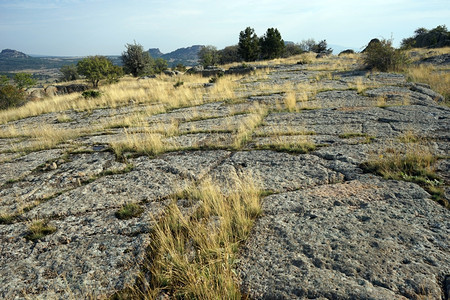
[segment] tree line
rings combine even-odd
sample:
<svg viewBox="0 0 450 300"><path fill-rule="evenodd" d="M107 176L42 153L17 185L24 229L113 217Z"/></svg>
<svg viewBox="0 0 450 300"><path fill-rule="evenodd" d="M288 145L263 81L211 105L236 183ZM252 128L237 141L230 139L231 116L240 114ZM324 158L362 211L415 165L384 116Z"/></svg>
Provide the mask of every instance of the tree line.
<svg viewBox="0 0 450 300"><path fill-rule="evenodd" d="M220 50L213 46L204 46L200 51L198 55L200 65L207 66L237 62L262 60L293 56L306 52L313 51L311 52L330 54L333 50L327 46L326 40L317 42L313 39L305 40L298 44L292 43L287 43L283 40L279 31L277 28L268 28L263 36L258 37L253 28L249 27L239 33L239 41L237 45L225 47L224 49Z"/></svg>

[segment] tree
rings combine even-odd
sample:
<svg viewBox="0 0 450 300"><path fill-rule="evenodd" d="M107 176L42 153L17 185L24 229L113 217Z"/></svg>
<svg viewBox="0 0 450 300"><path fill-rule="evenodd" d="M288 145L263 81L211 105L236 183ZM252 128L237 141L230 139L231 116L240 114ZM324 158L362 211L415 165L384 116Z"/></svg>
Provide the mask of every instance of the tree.
<svg viewBox="0 0 450 300"><path fill-rule="evenodd" d="M119 78L121 75L121 68L117 66L114 66L112 62L107 58L103 56L90 56L81 60L77 64L77 69L78 73L85 76L87 80L92 83L94 88L97 88L100 80L107 79L110 81Z"/></svg>
<svg viewBox="0 0 450 300"><path fill-rule="evenodd" d="M168 68L168 64L166 60L162 58L157 58L154 62L153 72L157 73L161 73L167 70Z"/></svg>
<svg viewBox="0 0 450 300"><path fill-rule="evenodd" d="M328 47L327 44L326 40L322 40L317 44L313 45L311 51L318 53L331 54L333 50L330 48L326 48Z"/></svg>
<svg viewBox="0 0 450 300"><path fill-rule="evenodd" d="M219 63L219 53L216 47L212 46L203 46L199 51L198 53L199 63L205 67L209 66L213 66Z"/></svg>
<svg viewBox="0 0 450 300"><path fill-rule="evenodd" d="M313 51L313 49L316 44L316 43L314 39L310 38L311 39L304 40L299 44L300 48L305 52L309 52Z"/></svg>
<svg viewBox="0 0 450 300"><path fill-rule="evenodd" d="M141 76L152 72L153 60L148 52L143 50L143 46L135 43L133 44L126 44L126 51L123 52L121 58L124 66L125 72L130 73L135 77Z"/></svg>
<svg viewBox="0 0 450 300"><path fill-rule="evenodd" d="M240 32L239 39L238 48L238 52L242 58L246 61L254 61L258 59L260 55L260 48L259 39L255 33L254 28L247 27L245 30Z"/></svg>
<svg viewBox="0 0 450 300"><path fill-rule="evenodd" d="M71 81L79 79L79 74L78 74L76 65L72 64L73 65L67 65L60 68L60 72L63 74L60 78L60 80L65 81Z"/></svg>
<svg viewBox="0 0 450 300"><path fill-rule="evenodd" d="M423 28L419 28L415 30L415 36L403 39L401 43L401 49L416 48L437 48L450 46L450 33L445 25L440 25L433 29L429 30Z"/></svg>
<svg viewBox="0 0 450 300"><path fill-rule="evenodd" d="M264 36L260 39L261 51L262 57L266 59L272 59L277 58L282 56L285 47L284 42L278 29L274 28L268 28Z"/></svg>
<svg viewBox="0 0 450 300"><path fill-rule="evenodd" d="M239 49L238 45L233 45L235 46L228 46L221 50L219 50L219 58L220 56L219 63L221 64L225 64L242 61L242 58L239 53Z"/></svg>
<svg viewBox="0 0 450 300"><path fill-rule="evenodd" d="M33 79L31 74L27 73L16 73L13 79L18 89L26 89L36 84L38 82L34 79Z"/></svg>
<svg viewBox="0 0 450 300"><path fill-rule="evenodd" d="M300 45L299 45L292 43L288 43L290 44L286 44L285 47L283 55L283 57L288 57L298 55L304 52Z"/></svg>

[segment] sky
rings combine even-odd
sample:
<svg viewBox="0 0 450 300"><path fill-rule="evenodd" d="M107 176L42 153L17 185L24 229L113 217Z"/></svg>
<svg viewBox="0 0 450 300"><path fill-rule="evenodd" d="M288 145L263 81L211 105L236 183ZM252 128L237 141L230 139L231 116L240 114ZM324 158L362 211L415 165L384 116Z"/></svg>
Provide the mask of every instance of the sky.
<svg viewBox="0 0 450 300"><path fill-rule="evenodd" d="M415 30L420 27L431 29L439 25L449 26L450 14L450 1L444 0L307 0L163 0L0 0L0 49L13 49L29 54L64 56L111 55L120 55L125 49L126 44L139 43L145 48L158 48L164 53L193 45L212 45L220 49L238 43L239 33L247 27L254 28L258 36L263 36L268 28L277 28L285 41L299 42L311 38L317 41L325 39L329 45L336 45L360 50L373 38L392 38L395 46L399 45L402 39L413 35Z"/></svg>

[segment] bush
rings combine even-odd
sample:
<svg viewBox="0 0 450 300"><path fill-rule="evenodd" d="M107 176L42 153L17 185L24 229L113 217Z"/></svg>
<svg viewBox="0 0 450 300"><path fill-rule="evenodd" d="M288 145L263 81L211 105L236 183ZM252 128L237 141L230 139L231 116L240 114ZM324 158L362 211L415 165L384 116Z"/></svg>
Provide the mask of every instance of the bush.
<svg viewBox="0 0 450 300"><path fill-rule="evenodd" d="M79 74L78 74L76 65L72 64L73 65L66 65L60 68L60 70L59 70L62 74L62 76L60 78L61 81L71 81L79 79Z"/></svg>
<svg viewBox="0 0 450 300"><path fill-rule="evenodd" d="M87 90L82 93L82 95L85 99L94 98L99 98L101 96L101 92L96 90Z"/></svg>
<svg viewBox="0 0 450 300"><path fill-rule="evenodd" d="M34 79L33 79L31 74L25 73L16 73L13 79L18 89L26 89L36 84L38 82Z"/></svg>
<svg viewBox="0 0 450 300"><path fill-rule="evenodd" d="M216 47L212 46L203 46L198 53L199 63L204 67L217 65L219 63L220 59L219 52Z"/></svg>
<svg viewBox="0 0 450 300"><path fill-rule="evenodd" d="M364 50L363 57L363 61L367 69L375 69L379 71L385 72L392 71L400 71L406 67L408 61L405 53L401 50L396 49L392 47L392 41L383 39L378 42L374 43L370 43L368 47Z"/></svg>
<svg viewBox="0 0 450 300"><path fill-rule="evenodd" d="M0 86L0 109L6 109L20 106L24 104L26 100L25 92L22 90L12 85L7 84L7 85Z"/></svg>

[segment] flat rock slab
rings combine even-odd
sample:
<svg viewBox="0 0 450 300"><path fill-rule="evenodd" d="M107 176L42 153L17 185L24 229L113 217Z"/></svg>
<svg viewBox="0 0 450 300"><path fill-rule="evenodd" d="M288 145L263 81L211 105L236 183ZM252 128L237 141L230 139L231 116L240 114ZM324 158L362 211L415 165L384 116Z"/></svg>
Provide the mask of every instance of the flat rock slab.
<svg viewBox="0 0 450 300"><path fill-rule="evenodd" d="M339 182L344 179L344 175L327 167L327 161L311 155L293 155L285 153L270 151L248 151L244 152L237 152L227 159L219 166L211 172L211 176L220 182L226 182L240 174L250 174L258 180L262 189L277 192L293 190L318 185Z"/></svg>
<svg viewBox="0 0 450 300"><path fill-rule="evenodd" d="M149 243L148 233L152 223L159 218L165 206L161 203L153 203L146 206L142 217L128 220L119 220L114 216L115 210L110 210L88 213L81 216L73 216L49 222L58 230L53 234L45 237L37 243L27 240L23 237L27 231L27 225L23 223L8 225L0 225L0 248L2 255L0 261L0 296L4 299L26 298L41 299L67 299L68 293L75 298L109 294L128 285L133 284L145 255L146 248ZM13 277L10 270L14 270Z"/></svg>
<svg viewBox="0 0 450 300"><path fill-rule="evenodd" d="M21 216L29 221L0 226L0 297L8 299L28 297L42 299L66 299L67 294L71 294L76 298L92 297L109 295L134 283L142 265L149 242L149 232L161 215L169 202L168 197L186 184L203 177L229 156L231 152L218 150L168 153L154 159L147 157L139 157L129 161L135 168L128 173L103 176L92 182L73 189L40 204ZM64 179L75 175L76 171L83 172L87 175L97 175L118 163L111 162L112 154L107 152L88 154L74 154L69 161L55 169L29 175L22 183L33 186L33 182L43 188L59 177L62 181L57 183L64 185ZM57 231L34 243L25 239L31 220L46 219ZM139 217L121 221L114 215L124 203L137 203L145 210ZM193 211L189 203L182 204L182 211ZM11 269L15 269L13 279L11 275Z"/></svg>
<svg viewBox="0 0 450 300"><path fill-rule="evenodd" d="M48 150L36 152L31 153L8 162L2 164L2 172L0 172L0 186L11 180L15 180L27 175L31 173L34 169L48 161L58 159L63 152L62 150L52 149L53 150Z"/></svg>
<svg viewBox="0 0 450 300"><path fill-rule="evenodd" d="M89 153L70 155L63 159L57 160L43 165L32 173L28 175L21 180L14 182L0 190L0 210L5 214L18 214L24 209L34 205L47 198L49 198L59 193L78 187L84 183L95 178L105 172L120 172L126 168L126 164L117 162L113 154L106 152Z"/></svg>
<svg viewBox="0 0 450 300"><path fill-rule="evenodd" d="M429 199L429 195L416 185L404 182L384 181L372 176L351 181L270 196L263 200L264 216L259 219L241 257L240 270L244 290L254 299L376 299L444 299L443 282L450 272L450 212Z"/></svg>

